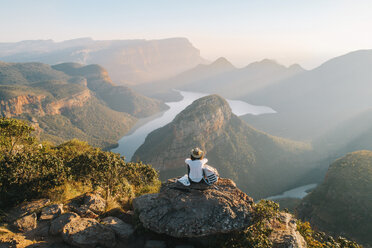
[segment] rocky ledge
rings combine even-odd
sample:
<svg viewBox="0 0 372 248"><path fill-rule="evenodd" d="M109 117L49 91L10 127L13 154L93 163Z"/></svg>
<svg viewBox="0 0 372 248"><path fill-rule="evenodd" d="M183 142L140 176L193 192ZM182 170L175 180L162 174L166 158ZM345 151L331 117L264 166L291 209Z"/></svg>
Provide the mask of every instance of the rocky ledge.
<svg viewBox="0 0 372 248"><path fill-rule="evenodd" d="M0 236L0 247L14 247L18 248L29 247L105 247L109 248L124 247L149 248L212 247L219 247L218 238L229 237L230 233L240 233L235 231L246 230L257 224L258 204L254 203L253 199L237 188L233 180L221 178L215 185L209 186L205 184L192 184L188 187L182 185L173 178L163 183L159 193L140 196L133 201L133 206L135 213L118 209L105 212L106 201L97 193L87 193L62 204L53 204L47 199L41 199L25 203L8 212L7 219L10 229L6 230L0 229L6 235ZM276 217L265 219L264 226L271 231L267 237L272 247L279 248L286 247L299 248L306 247L306 243L297 230L296 219L288 213L277 212Z"/></svg>
<svg viewBox="0 0 372 248"><path fill-rule="evenodd" d="M252 224L252 209L253 199L238 189L233 181L228 179L220 179L216 185L209 186L205 184L192 184L188 187L182 185L174 179L172 179L162 185L160 193L154 194L144 195L135 199L133 203L134 210L139 214L139 218L144 227L158 233L166 234L175 237L198 237L222 233L226 233L237 230L244 229Z"/></svg>

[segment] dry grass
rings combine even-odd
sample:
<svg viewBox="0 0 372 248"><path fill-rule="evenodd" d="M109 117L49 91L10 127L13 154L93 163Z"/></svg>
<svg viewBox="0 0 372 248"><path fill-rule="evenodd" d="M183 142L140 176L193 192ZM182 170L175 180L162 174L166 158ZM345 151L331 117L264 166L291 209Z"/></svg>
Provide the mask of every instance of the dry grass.
<svg viewBox="0 0 372 248"><path fill-rule="evenodd" d="M76 197L85 193L90 192L92 191L92 187L90 185L86 185L80 182L76 182L70 181L72 182L67 182L64 184L60 186L56 187L52 189L47 192L47 196L52 202L61 203L65 202Z"/></svg>

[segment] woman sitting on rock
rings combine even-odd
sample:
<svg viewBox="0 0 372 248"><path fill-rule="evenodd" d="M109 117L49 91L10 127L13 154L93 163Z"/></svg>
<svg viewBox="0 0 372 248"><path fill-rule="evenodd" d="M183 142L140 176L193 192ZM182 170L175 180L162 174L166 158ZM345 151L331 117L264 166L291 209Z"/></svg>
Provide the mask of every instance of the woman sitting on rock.
<svg viewBox="0 0 372 248"><path fill-rule="evenodd" d="M208 161L208 159L204 158L204 152L199 148L197 147L191 150L190 158L187 158L185 161L188 167L188 177L191 182L198 183L203 179L203 169L206 164Z"/></svg>
<svg viewBox="0 0 372 248"><path fill-rule="evenodd" d="M191 181L193 183L198 183L203 182L202 179L204 179L204 182L209 185L216 183L218 180L219 175L218 171L214 168L206 164L208 161L204 156L204 152L199 148L195 148L191 150L190 158L187 158L185 161L188 167L188 174L176 180L181 183L185 186L189 186Z"/></svg>

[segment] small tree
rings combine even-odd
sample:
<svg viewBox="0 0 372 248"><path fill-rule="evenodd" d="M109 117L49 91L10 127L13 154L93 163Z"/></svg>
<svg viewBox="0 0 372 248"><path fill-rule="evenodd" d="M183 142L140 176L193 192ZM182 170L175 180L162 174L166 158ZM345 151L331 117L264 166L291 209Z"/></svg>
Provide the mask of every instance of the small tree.
<svg viewBox="0 0 372 248"><path fill-rule="evenodd" d="M75 180L89 182L95 188L100 187L104 189L106 193L106 200L110 197L119 194L132 194L131 190L128 186L128 181L123 173L123 170L125 166L125 161L117 154L110 152L105 152L98 149L94 149L94 150L87 152L76 157L68 163L71 168L71 172Z"/></svg>
<svg viewBox="0 0 372 248"><path fill-rule="evenodd" d="M17 147L19 151L20 149L25 149L25 146L33 144L35 142L35 138L31 136L31 132L34 131L34 128L30 126L25 122L20 120L2 117L0 120L0 152L3 154L10 154L14 152Z"/></svg>

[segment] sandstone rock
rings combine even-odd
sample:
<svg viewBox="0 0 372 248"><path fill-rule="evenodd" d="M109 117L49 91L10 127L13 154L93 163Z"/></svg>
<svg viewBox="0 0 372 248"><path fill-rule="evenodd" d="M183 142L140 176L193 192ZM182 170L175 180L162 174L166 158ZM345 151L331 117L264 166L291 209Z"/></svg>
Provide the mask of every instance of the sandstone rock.
<svg viewBox="0 0 372 248"><path fill-rule="evenodd" d="M36 213L32 213L32 214L24 216L16 220L13 225L19 230L22 231L30 231L36 228L37 226L37 217Z"/></svg>
<svg viewBox="0 0 372 248"><path fill-rule="evenodd" d="M42 208L48 204L49 204L50 200L48 199L38 199L40 200L36 200L24 203L14 208L10 211L9 212L7 216L7 220L10 222L12 222L26 215L28 215Z"/></svg>
<svg viewBox="0 0 372 248"><path fill-rule="evenodd" d="M145 244L144 248L166 248L167 246L165 241L157 240L148 240Z"/></svg>
<svg viewBox="0 0 372 248"><path fill-rule="evenodd" d="M199 237L209 235L229 232L242 229L251 225L252 217L252 209L253 199L238 189L232 180L221 178L216 185L209 186L205 184L193 184L188 187L182 185L173 179L163 184L159 193L140 196L133 201L134 208L139 214L139 218L144 227L158 233L163 233L175 237Z"/></svg>
<svg viewBox="0 0 372 248"><path fill-rule="evenodd" d="M59 215L63 213L63 204L54 204L47 207L43 208L41 213L40 220L50 220L55 218L59 216Z"/></svg>
<svg viewBox="0 0 372 248"><path fill-rule="evenodd" d="M85 218L75 218L66 225L63 229L62 237L65 242L72 245L83 248L95 247L98 245L105 247L114 247L116 243L115 235L114 231L104 225L100 224L97 220L93 219Z"/></svg>
<svg viewBox="0 0 372 248"><path fill-rule="evenodd" d="M69 223L71 221L76 218L81 218L75 213L65 213L60 216L52 221L51 224L49 231L50 234L55 235L56 235L62 232L65 225Z"/></svg>
<svg viewBox="0 0 372 248"><path fill-rule="evenodd" d="M101 223L104 224L112 229L120 238L125 239L129 238L134 232L134 228L130 225L115 217L107 217L103 219Z"/></svg>
<svg viewBox="0 0 372 248"><path fill-rule="evenodd" d="M297 230L296 219L294 219L292 215L288 213L280 213L280 221L275 221L271 223L271 227L273 230L270 235L269 239L273 244L273 248L288 248L286 247L295 248L303 248L307 247L306 241L304 239L301 235Z"/></svg>

